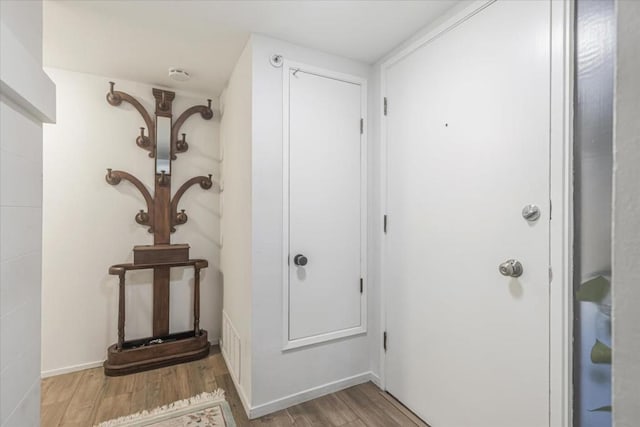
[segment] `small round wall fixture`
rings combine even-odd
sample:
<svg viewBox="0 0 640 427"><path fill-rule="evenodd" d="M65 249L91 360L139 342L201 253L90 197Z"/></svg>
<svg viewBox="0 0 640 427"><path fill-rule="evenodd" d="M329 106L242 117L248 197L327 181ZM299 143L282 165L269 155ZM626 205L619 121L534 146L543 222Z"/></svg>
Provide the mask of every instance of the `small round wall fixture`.
<svg viewBox="0 0 640 427"><path fill-rule="evenodd" d="M277 68L281 67L283 63L283 59L282 55L277 54L273 54L270 58L270 61L271 65Z"/></svg>
<svg viewBox="0 0 640 427"><path fill-rule="evenodd" d="M179 68L171 67L173 68L169 68L169 73L168 71L169 78L173 79L172 80L181 82L188 81L190 78L190 74L186 71L180 68Z"/></svg>

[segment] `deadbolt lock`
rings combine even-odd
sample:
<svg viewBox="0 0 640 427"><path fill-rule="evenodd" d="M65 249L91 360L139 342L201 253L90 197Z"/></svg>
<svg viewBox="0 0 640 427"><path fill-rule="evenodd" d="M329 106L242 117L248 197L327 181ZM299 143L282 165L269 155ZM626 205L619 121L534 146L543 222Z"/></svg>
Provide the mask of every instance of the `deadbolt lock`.
<svg viewBox="0 0 640 427"><path fill-rule="evenodd" d="M529 222L533 222L537 221L540 217L540 209L537 205L531 204L525 206L522 210L522 215L525 220Z"/></svg>

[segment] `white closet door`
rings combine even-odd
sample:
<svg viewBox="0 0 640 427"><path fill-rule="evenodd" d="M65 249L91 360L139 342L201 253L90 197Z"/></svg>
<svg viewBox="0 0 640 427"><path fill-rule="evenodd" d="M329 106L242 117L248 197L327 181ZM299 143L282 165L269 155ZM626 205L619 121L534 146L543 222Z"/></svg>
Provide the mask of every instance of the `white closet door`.
<svg viewBox="0 0 640 427"><path fill-rule="evenodd" d="M288 294L288 325L287 338L290 344L316 342L360 332L364 329L361 285L363 190L363 169L361 128L362 108L362 85L295 68L285 68L288 82L288 118L288 139L285 143L288 174L285 190L288 194L288 244L287 286Z"/></svg>

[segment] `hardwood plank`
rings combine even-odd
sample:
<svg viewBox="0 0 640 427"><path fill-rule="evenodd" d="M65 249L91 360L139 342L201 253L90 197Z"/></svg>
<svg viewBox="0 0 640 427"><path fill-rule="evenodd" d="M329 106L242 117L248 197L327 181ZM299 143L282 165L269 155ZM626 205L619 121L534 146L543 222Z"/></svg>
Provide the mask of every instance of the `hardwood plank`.
<svg viewBox="0 0 640 427"><path fill-rule="evenodd" d="M417 426L422 427L430 427L429 425L407 408L400 402L391 395L385 392L380 391L381 395L391 403L395 407L406 416L414 422Z"/></svg>
<svg viewBox="0 0 640 427"><path fill-rule="evenodd" d="M66 405L55 404L51 404L41 405L41 427L56 427L60 425L63 418L66 410Z"/></svg>
<svg viewBox="0 0 640 427"><path fill-rule="evenodd" d="M74 372L44 379L42 383L41 408L41 425L54 427L60 425L69 404L77 389L85 372Z"/></svg>
<svg viewBox="0 0 640 427"><path fill-rule="evenodd" d="M223 374L225 375L216 376L216 380L220 387L225 390L226 399L229 404L235 420L239 427L248 427L250 422L246 414L231 378L229 374Z"/></svg>
<svg viewBox="0 0 640 427"><path fill-rule="evenodd" d="M149 391L151 384L149 380L150 372L147 371L134 374L135 375L134 382L133 390L131 394L131 412L133 413L141 411L147 409L152 409L148 404L147 399L147 395Z"/></svg>
<svg viewBox="0 0 640 427"><path fill-rule="evenodd" d="M249 426L258 426L281 427L294 426L294 421L290 414L285 409L280 411L276 412L257 419L251 420Z"/></svg>
<svg viewBox="0 0 640 427"><path fill-rule="evenodd" d="M113 396L106 396L98 402L97 410L91 425L96 424L111 419L131 414L131 393L124 393Z"/></svg>
<svg viewBox="0 0 640 427"><path fill-rule="evenodd" d="M293 420L293 425L297 427L312 427L313 425L310 420L306 416L306 412L301 405L297 405L287 409L287 412Z"/></svg>
<svg viewBox="0 0 640 427"><path fill-rule="evenodd" d="M146 409L152 409L162 405L161 401L162 389L163 386L162 381L161 369L145 372L146 388L145 386L146 393L145 397L146 405Z"/></svg>
<svg viewBox="0 0 640 427"><path fill-rule="evenodd" d="M214 354L211 358L210 357L211 361L212 368L216 375L219 375L228 374L229 372L223 357L221 353L217 353L219 354Z"/></svg>
<svg viewBox="0 0 640 427"><path fill-rule="evenodd" d="M165 405L180 399L180 396L175 386L170 387L162 386L160 389L160 401L159 405ZM160 373L160 380L162 384L170 384L175 385L175 379L177 375L177 370L176 366L172 366L159 369Z"/></svg>
<svg viewBox="0 0 640 427"><path fill-rule="evenodd" d="M174 389L176 392L178 397L175 400L187 399L201 392L200 388L199 388L197 383L192 383L190 380L189 371L187 364L175 365L175 370L172 371L173 376L172 380L174 384Z"/></svg>
<svg viewBox="0 0 640 427"><path fill-rule="evenodd" d="M45 405L53 403L59 403L69 401L75 392L82 374L82 370L81 372L75 372L47 378L42 381L42 390L41 403Z"/></svg>
<svg viewBox="0 0 640 427"><path fill-rule="evenodd" d="M84 427L90 425L95 413L94 408L96 408L100 397L104 391L104 376L101 367L84 371L79 381L79 385L66 410L60 424L62 426Z"/></svg>
<svg viewBox="0 0 640 427"><path fill-rule="evenodd" d="M206 358L206 363L199 364L199 372L203 382L204 391L210 392L215 390L219 387L217 379L217 376L222 375L227 375L228 371L226 370L219 372L216 370L215 365L212 361L212 357Z"/></svg>
<svg viewBox="0 0 640 427"><path fill-rule="evenodd" d="M207 389L204 379L204 372L209 371L208 364L185 364L187 381L190 388L191 396L199 394L203 392L210 392L218 388L215 382L215 378L211 389Z"/></svg>
<svg viewBox="0 0 640 427"><path fill-rule="evenodd" d="M360 390L371 399L374 404L382 409L396 422L400 425L407 425L421 427L430 427L417 417L392 397L378 388L375 384L369 382L361 385Z"/></svg>
<svg viewBox="0 0 640 427"><path fill-rule="evenodd" d="M121 376L113 377L105 377L105 390L104 392L105 396L114 396L128 393L132 393L134 389L135 379L135 374L130 375Z"/></svg>
<svg viewBox="0 0 640 427"><path fill-rule="evenodd" d="M413 423L402 424L395 421L392 417L379 407L376 406L358 386L337 392L338 397L344 401L365 425L373 427L411 426L413 426Z"/></svg>
<svg viewBox="0 0 640 427"><path fill-rule="evenodd" d="M306 417L311 424L317 426L341 426L350 422L354 421L358 418L352 410L341 400L334 395L327 395L298 405L306 412Z"/></svg>

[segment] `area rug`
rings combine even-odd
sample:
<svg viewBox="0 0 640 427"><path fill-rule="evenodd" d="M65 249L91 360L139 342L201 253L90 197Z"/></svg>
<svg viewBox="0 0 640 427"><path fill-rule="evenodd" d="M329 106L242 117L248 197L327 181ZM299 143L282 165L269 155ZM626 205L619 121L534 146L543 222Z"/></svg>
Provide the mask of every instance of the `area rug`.
<svg viewBox="0 0 640 427"><path fill-rule="evenodd" d="M220 389L213 392L201 394L147 411L142 411L138 413L99 423L96 427L150 426L159 427L236 427L230 408L225 399L224 390Z"/></svg>

